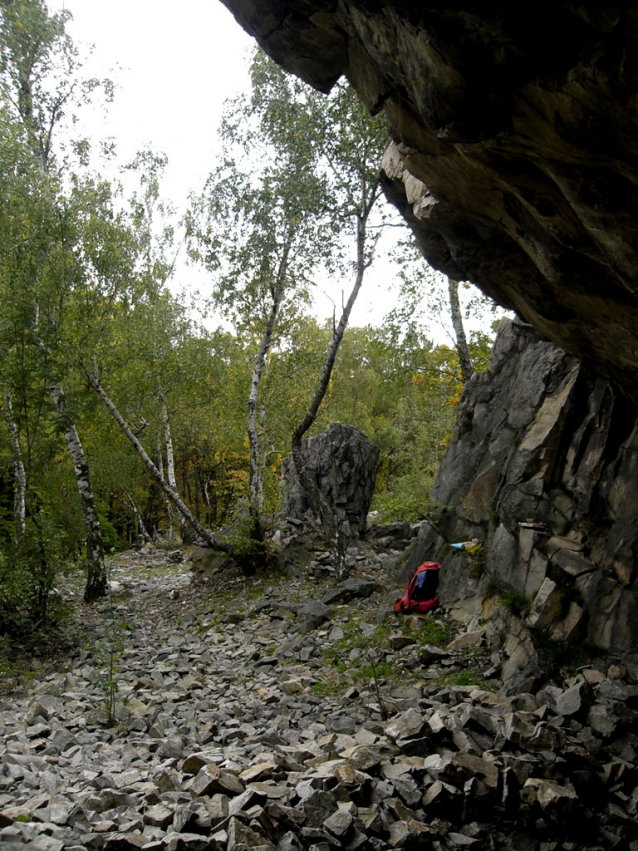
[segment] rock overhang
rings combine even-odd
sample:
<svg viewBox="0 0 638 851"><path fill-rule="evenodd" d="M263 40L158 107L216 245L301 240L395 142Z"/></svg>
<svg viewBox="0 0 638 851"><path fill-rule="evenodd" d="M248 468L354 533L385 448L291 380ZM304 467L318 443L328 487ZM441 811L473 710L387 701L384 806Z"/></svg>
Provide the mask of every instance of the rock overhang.
<svg viewBox="0 0 638 851"><path fill-rule="evenodd" d="M322 91L328 91L341 74L347 76L370 110L385 109L403 166L427 187L431 200L425 215L412 217L405 183L385 173L386 194L405 212L423 253L432 265L455 278L472 281L566 351L590 361L638 401L638 111L638 10L627 4L571 3L438 3L307 0L224 0L225 5L276 61Z"/></svg>

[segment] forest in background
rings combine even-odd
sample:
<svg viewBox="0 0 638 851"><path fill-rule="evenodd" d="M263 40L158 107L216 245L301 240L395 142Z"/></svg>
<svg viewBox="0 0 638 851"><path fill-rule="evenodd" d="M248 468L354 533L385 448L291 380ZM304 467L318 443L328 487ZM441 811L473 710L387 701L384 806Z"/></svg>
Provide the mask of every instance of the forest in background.
<svg viewBox="0 0 638 851"><path fill-rule="evenodd" d="M106 591L105 553L128 547L140 536L173 542L192 534L187 512L205 529L225 527L252 506L266 519L278 511L280 465L313 400L338 328L344 329L341 303L325 323L312 316L312 294L328 276L343 281L344 305L353 280L362 289L383 229L397 224L381 196L377 172L387 136L382 117L370 118L345 86L326 97L313 92L256 53L252 91L229 104L220 133L225 149L202 192L192 197L186 216L177 222L162 192L163 155L146 149L113 178L117 154L115 145L81 136L81 105L113 96L110 82L83 78L80 56L66 33L69 12L50 13L42 0L0 0L1 123L0 314L0 385L0 630L43 619L59 571L83 568L87 573L86 601L97 599ZM450 305L437 277L418 258L407 242L396 265L397 295L382 327L346 328L317 413L304 434L316 433L335 420L363 430L381 449L374 504L382 520L415 520L427 513L432 482L451 428L468 365L459 362L458 312L456 345L433 344L428 322ZM201 297L179 293L179 255L205 268L211 286ZM468 337L470 369L485 369L490 347L489 327ZM465 306L474 315L491 309L474 296Z"/></svg>

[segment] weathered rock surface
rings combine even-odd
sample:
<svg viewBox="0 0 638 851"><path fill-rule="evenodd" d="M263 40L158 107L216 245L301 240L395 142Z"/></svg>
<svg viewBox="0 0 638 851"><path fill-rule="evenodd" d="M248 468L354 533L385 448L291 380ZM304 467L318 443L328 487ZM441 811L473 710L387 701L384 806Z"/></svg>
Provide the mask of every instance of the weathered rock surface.
<svg viewBox="0 0 638 851"><path fill-rule="evenodd" d="M536 3L517 4L515 15L503 12L502 4L380 3L352 0L332 4L313 0L222 0L276 61L325 92L344 74L371 110L385 109L395 138L382 163L386 194L402 211L428 261L454 278L472 280L503 305L513 309L555 347L519 327L500 336L490 377L472 379L464 396L455 435L433 496L451 512L442 518L442 530L452 540L478 535L487 539L486 573L502 587L531 601L527 624L561 643L585 636L600 647L625 652L636 649L638 524L635 519L638 446L638 269L635 93L638 87L638 15L631 4L557 3L540 11ZM441 597L464 599L465 615L480 613L480 576L467 572L464 556L446 558ZM539 674L526 640L520 640L508 664L523 678ZM432 552L436 537L425 530L410 567Z"/></svg>
<svg viewBox="0 0 638 851"><path fill-rule="evenodd" d="M550 343L538 339L527 325L505 322L499 331L489 372L474 376L464 391L450 445L439 472L432 497L445 507L437 527L449 541L475 537L485 538L484 567L486 575L503 589L525 597L531 604L526 623L559 641L585 637L601 648L633 653L638 645L638 593L635 586L638 548L638 525L635 508L638 503L638 430L635 408L604 379ZM444 557L439 596L445 603L454 600L479 607L486 580L464 554ZM408 570L440 550L444 542L428 524L423 527L407 563Z"/></svg>
<svg viewBox="0 0 638 851"><path fill-rule="evenodd" d="M510 308L569 353L592 361L638 401L638 247L635 224L638 218L636 116L638 14L630 3L564 2L541 7L531 2L517 3L515 13L494 2L444 4L440 3L298 0L223 0L240 23L277 62L325 92L345 73L371 110L385 109L396 142L394 166L386 169L386 192L408 219L429 262L457 280L472 280L503 305ZM427 186L428 197L414 196L411 175Z"/></svg>
<svg viewBox="0 0 638 851"><path fill-rule="evenodd" d="M637 847L638 687L630 669L601 663L547 684L537 693L498 694L473 685L443 685L437 681L468 661L468 648L456 639L420 667L417 650L424 636L450 625L443 615L397 620L393 628L414 641L397 649L392 641L369 648L383 661L407 667L401 681L360 679L344 691L315 689L330 676L329 649L352 655L359 647L343 647L344 630L358 622L362 636L374 634L383 603L378 591L336 608L312 633L304 634L296 621L307 599L328 590L307 579L260 589L262 596L246 605L242 622L226 624L221 616L233 587L245 602L248 581L236 571L219 575L225 581L208 600L179 565L167 571L165 556L119 557L112 570L123 593L104 608L100 631L125 623L126 641L115 672L118 686L115 727L104 728L103 653L98 642L48 671L35 669L27 684L0 697L0 848L11 851L29 846L40 851L223 851L308 849L469 848L587 849ZM373 555L366 555L367 582L385 574Z"/></svg>
<svg viewBox="0 0 638 851"><path fill-rule="evenodd" d="M327 431L302 441L302 451L309 471L329 505L334 505L341 523L347 522L352 533L359 535L366 531L367 517L374 490L379 449L360 431L354 427L332 422ZM282 486L286 495L283 514L294 519L304 520L309 507L306 493L298 479L292 458L288 456L282 464Z"/></svg>

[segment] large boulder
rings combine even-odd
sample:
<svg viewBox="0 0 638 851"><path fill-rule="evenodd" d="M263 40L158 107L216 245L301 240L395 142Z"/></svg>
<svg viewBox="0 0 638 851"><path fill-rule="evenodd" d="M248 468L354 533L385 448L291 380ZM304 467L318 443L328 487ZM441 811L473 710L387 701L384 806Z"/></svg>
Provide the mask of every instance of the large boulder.
<svg viewBox="0 0 638 851"><path fill-rule="evenodd" d="M489 372L474 376L464 390L450 444L434 486L433 497L443 508L436 531L428 524L421 530L406 565L408 570L444 551L444 541L478 537L486 539L485 572L493 583L530 603L529 625L546 631L557 640L578 634L575 626L586 627L589 640L604 650L635 651L638 638L638 593L636 589L638 543L638 427L635 407L612 384L549 342L539 339L530 327L518 321L504 321L499 331ZM472 600L482 580L465 555L451 554L444 557L439 596L445 601Z"/></svg>
<svg viewBox="0 0 638 851"><path fill-rule="evenodd" d="M366 531L367 516L374 491L379 448L367 438L365 434L352 426L331 422L329 430L302 441L302 450L308 469L328 503L334 506L340 522L348 522L352 534L361 535ZM284 515L303 521L306 517L309 507L307 495L298 478L292 457L288 456L282 463L282 485L285 491Z"/></svg>

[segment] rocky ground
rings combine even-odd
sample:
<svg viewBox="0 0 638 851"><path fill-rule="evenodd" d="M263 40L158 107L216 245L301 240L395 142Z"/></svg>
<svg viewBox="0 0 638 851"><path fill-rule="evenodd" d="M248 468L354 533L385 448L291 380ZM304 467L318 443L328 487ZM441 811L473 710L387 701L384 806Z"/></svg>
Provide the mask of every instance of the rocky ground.
<svg viewBox="0 0 638 851"><path fill-rule="evenodd" d="M301 578L289 582L275 576L250 581L231 571L215 573L206 585L192 585L189 564L173 562L165 551L151 550L115 556L112 565L113 592L110 601L95 610L74 604L85 623L84 646L60 655L53 666L34 665L18 679L6 675L0 705L0 848L13 851L28 845L43 851L138 851L243 851L247 849L460 849L638 849L638 738L635 734L638 688L626 668L603 661L566 672L536 694L502 694L493 625L475 622L462 629L442 611L419 618L396 618L389 613L395 593L381 554L362 552L350 579L338 584L319 558Z"/></svg>

